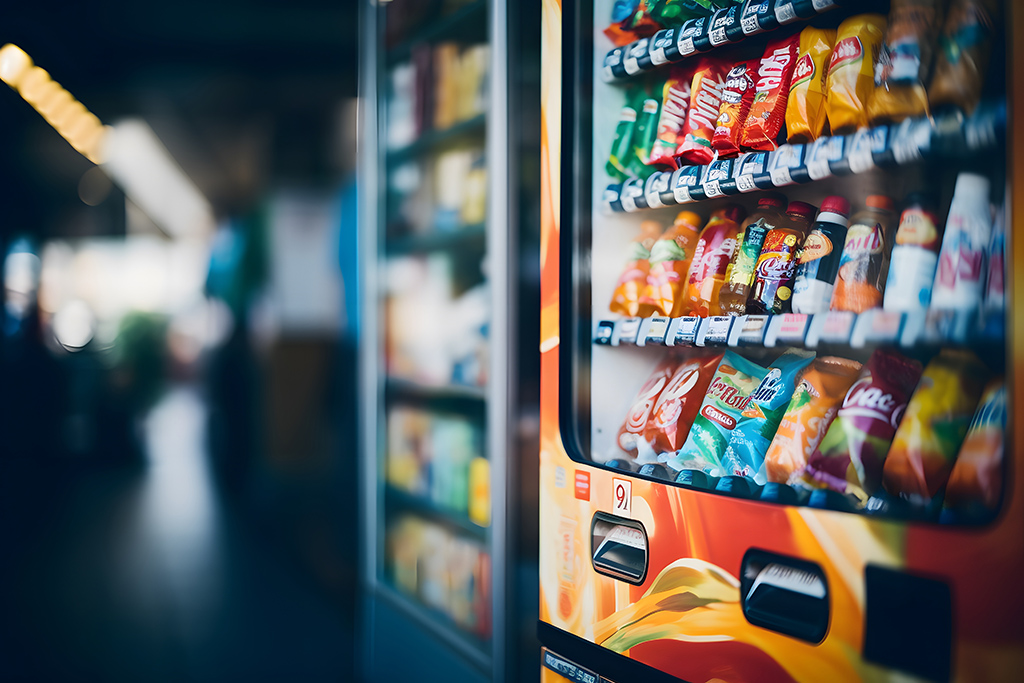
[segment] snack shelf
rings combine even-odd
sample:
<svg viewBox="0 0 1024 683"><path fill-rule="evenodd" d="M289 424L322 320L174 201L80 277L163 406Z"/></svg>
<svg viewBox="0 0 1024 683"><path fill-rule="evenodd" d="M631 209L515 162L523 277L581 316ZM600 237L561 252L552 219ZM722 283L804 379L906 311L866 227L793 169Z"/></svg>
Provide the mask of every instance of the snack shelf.
<svg viewBox="0 0 1024 683"><path fill-rule="evenodd" d="M387 256L395 256L468 249L482 250L486 245L486 224L482 223L462 226L454 230L437 231L419 235L414 235L388 240L385 244L385 252Z"/></svg>
<svg viewBox="0 0 1024 683"><path fill-rule="evenodd" d="M479 140L482 148L488 115L484 113L465 120L447 128L435 131L428 131L408 145L387 152L386 164L390 166L426 155L457 142L469 140Z"/></svg>
<svg viewBox="0 0 1024 683"><path fill-rule="evenodd" d="M1002 148L1006 140L1007 109L1005 100L981 104L969 118L953 112L931 118L909 118L900 123L861 129L851 135L822 137L809 144L785 144L771 152L749 152L730 159L719 159L707 165L685 166L677 170L656 172L647 178L633 178L607 186L601 201L604 210L612 212L631 212L686 204L713 198L763 190L769 190L841 176L866 173L876 168L889 168L963 156L976 156L981 153Z"/></svg>
<svg viewBox="0 0 1024 683"><path fill-rule="evenodd" d="M679 27L664 29L649 37L641 38L626 45L610 50L603 59L601 74L606 82L622 81L654 70L664 65L681 62L694 55L709 52L721 47L737 44L749 37L774 30L780 27L802 23L837 7L836 0L784 0L780 2L736 5L718 10L711 16L692 19ZM763 5L775 11L769 13L756 11Z"/></svg>
<svg viewBox="0 0 1024 683"><path fill-rule="evenodd" d="M388 485L385 489L386 504L390 507L398 508L425 517L449 527L453 530L485 542L487 537L487 527L481 526L472 521L467 514L443 507L422 496Z"/></svg>
<svg viewBox="0 0 1024 683"><path fill-rule="evenodd" d="M385 392L392 397L423 401L434 401L483 407L487 398L487 390L483 387L456 384L440 385L432 385L419 383L411 380L389 376L386 381Z"/></svg>
<svg viewBox="0 0 1024 683"><path fill-rule="evenodd" d="M386 60L389 65L408 59L414 46L423 43L434 43L441 40L459 37L465 35L483 35L485 31L484 23L488 4L487 0L475 0L465 6L438 18L427 24L424 28L387 51Z"/></svg>
<svg viewBox="0 0 1024 683"><path fill-rule="evenodd" d="M426 605L387 582L382 582L378 588L379 594L396 609L402 612L425 628L429 628L431 633L452 647L479 668L486 668L488 663L489 642L467 631L456 623L451 617L440 610Z"/></svg>

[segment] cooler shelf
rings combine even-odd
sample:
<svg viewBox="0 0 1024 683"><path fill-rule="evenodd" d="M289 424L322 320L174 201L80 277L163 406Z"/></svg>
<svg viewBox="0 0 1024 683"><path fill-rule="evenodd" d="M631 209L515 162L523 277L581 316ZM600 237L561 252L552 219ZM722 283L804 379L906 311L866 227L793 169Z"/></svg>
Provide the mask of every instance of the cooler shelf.
<svg viewBox="0 0 1024 683"><path fill-rule="evenodd" d="M468 36L480 40L486 38L486 29L485 20L488 4L487 0L476 0L463 7L428 23L423 29L388 50L386 58L388 64L394 64L409 58L414 46L423 43L435 43L442 40L462 38Z"/></svg>
<svg viewBox="0 0 1024 683"><path fill-rule="evenodd" d="M763 190L768 190L840 176L866 173L875 168L899 167L926 161L976 155L1005 147L1007 119L1006 101L981 104L971 117L964 119L960 114L948 114L930 118L912 118L895 125L865 128L846 136L823 136L811 144L782 145L777 151L745 153L734 159L721 159L704 166L687 166L677 170L656 172L646 179L632 178L608 186L601 200L605 210L613 212L630 212L681 205L713 198Z"/></svg>
<svg viewBox="0 0 1024 683"><path fill-rule="evenodd" d="M442 232L438 231L420 235L414 235L388 240L385 244L385 251L388 256L394 256L449 251L459 251L470 248L481 250L486 246L486 224L481 223L463 226L455 230Z"/></svg>
<svg viewBox="0 0 1024 683"><path fill-rule="evenodd" d="M485 543L488 528L479 525L469 519L468 514L445 508L422 496L388 485L385 489L386 504L390 507L399 508L433 520L446 526L457 532L464 533Z"/></svg>
<svg viewBox="0 0 1024 683"><path fill-rule="evenodd" d="M409 145L396 149L387 151L387 165L392 166L431 153L459 141L472 140L479 140L482 148L487 118L487 114L480 114L471 118L458 123L446 129L426 132Z"/></svg>

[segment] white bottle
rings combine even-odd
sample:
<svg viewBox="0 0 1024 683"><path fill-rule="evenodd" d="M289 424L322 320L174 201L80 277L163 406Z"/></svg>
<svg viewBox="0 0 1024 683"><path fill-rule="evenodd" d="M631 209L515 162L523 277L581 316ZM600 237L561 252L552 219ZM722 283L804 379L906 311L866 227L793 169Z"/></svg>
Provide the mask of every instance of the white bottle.
<svg viewBox="0 0 1024 683"><path fill-rule="evenodd" d="M932 307L939 309L968 311L980 306L985 282L987 253L992 231L992 224L989 206L990 184L988 178L972 173L961 173L957 180L943 238L931 300Z"/></svg>
<svg viewBox="0 0 1024 683"><path fill-rule="evenodd" d="M894 312L911 312L926 309L930 304L941 242L940 225L928 196L921 193L912 193L907 197L895 238L895 244L891 255L889 271L884 297L884 310Z"/></svg>

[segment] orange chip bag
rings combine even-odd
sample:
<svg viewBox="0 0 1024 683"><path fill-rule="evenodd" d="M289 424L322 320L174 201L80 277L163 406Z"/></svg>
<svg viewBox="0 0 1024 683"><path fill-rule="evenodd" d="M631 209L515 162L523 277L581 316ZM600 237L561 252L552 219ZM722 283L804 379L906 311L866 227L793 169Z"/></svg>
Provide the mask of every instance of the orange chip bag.
<svg viewBox="0 0 1024 683"><path fill-rule="evenodd" d="M754 95L754 79L757 72L758 60L748 60L737 64L729 71L722 97L722 101L711 146L723 156L738 154L741 128L746 120Z"/></svg>
<svg viewBox="0 0 1024 683"><path fill-rule="evenodd" d="M647 422L643 438L653 449L655 455L679 450L685 441L704 399L723 354L719 353L685 360L676 370L662 391Z"/></svg>
<svg viewBox="0 0 1024 683"><path fill-rule="evenodd" d="M776 141L785 119L788 98L792 76L797 60L800 42L799 33L769 43L760 61L755 79L755 94L740 140L743 146L751 149L771 151L778 147Z"/></svg>
<svg viewBox="0 0 1024 683"><path fill-rule="evenodd" d="M792 477L800 473L824 436L846 394L857 378L862 364L852 360L829 356L818 358L804 371L765 457L767 480L773 482L788 483Z"/></svg>
<svg viewBox="0 0 1024 683"><path fill-rule="evenodd" d="M632 317L637 315L640 307L641 294L646 286L650 265L651 250L663 230L657 221L643 221L640 225L641 234L630 244L628 262L616 285L609 308L613 312Z"/></svg>
<svg viewBox="0 0 1024 683"><path fill-rule="evenodd" d="M878 14L863 14L851 17L841 23L838 29L835 46L829 61L826 108L828 120L833 134L845 134L868 125L867 104L874 89L874 65L878 57L887 23L886 18Z"/></svg>
<svg viewBox="0 0 1024 683"><path fill-rule="evenodd" d="M681 160L682 164L708 164L714 157L715 153L711 146L716 126L727 74L731 66L719 59L702 58L694 73L690 93L690 105L687 111L683 130L684 135L675 156Z"/></svg>
<svg viewBox="0 0 1024 683"><path fill-rule="evenodd" d="M827 118L825 110L826 84L828 73L828 63L836 41L836 30L808 27L801 32L799 54L793 75L786 112L786 122L788 141L792 143L804 143L813 141L822 134Z"/></svg>

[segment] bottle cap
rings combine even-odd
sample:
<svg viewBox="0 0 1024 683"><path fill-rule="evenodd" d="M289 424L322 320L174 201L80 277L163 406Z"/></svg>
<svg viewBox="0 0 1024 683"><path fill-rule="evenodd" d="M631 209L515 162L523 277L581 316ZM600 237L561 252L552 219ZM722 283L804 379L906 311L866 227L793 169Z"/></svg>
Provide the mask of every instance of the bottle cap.
<svg viewBox="0 0 1024 683"><path fill-rule="evenodd" d="M989 180L984 176L978 174L966 172L961 172L957 177L954 194L958 195L973 196L985 202L989 202L990 186Z"/></svg>
<svg viewBox="0 0 1024 683"><path fill-rule="evenodd" d="M820 213L832 213L841 215L848 218L850 214L850 204L845 198L838 196L830 196L823 199L820 209Z"/></svg>
<svg viewBox="0 0 1024 683"><path fill-rule="evenodd" d="M865 203L868 207L880 209L892 212L894 209L894 202L890 197L883 195L871 195L866 198Z"/></svg>
<svg viewBox="0 0 1024 683"><path fill-rule="evenodd" d="M790 203L786 212L788 215L797 216L804 218L809 221L813 219L817 210L814 206L805 202L795 201Z"/></svg>
<svg viewBox="0 0 1024 683"><path fill-rule="evenodd" d="M785 210L787 203L787 199L785 196L778 193L767 193L759 198L757 206L760 208L765 207L782 210Z"/></svg>
<svg viewBox="0 0 1024 683"><path fill-rule="evenodd" d="M720 210L721 215L727 219L731 220L738 223L744 219L746 215L746 210L741 206L734 204L729 204Z"/></svg>
<svg viewBox="0 0 1024 683"><path fill-rule="evenodd" d="M696 212L684 210L678 213L674 221L675 225L684 224L696 230L699 230L703 224L701 217Z"/></svg>
<svg viewBox="0 0 1024 683"><path fill-rule="evenodd" d="M661 223L653 220L643 220L640 225L640 231L646 237L653 235L658 236L664 231Z"/></svg>

